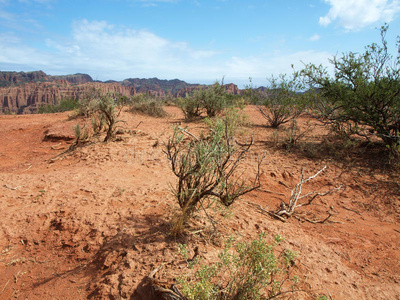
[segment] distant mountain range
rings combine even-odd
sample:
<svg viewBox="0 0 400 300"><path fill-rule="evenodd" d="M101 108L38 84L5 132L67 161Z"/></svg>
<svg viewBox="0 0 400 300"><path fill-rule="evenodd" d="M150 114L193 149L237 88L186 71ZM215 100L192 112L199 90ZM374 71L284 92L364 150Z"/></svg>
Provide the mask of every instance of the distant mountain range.
<svg viewBox="0 0 400 300"><path fill-rule="evenodd" d="M78 98L87 90L93 88L99 89L104 92L114 92L129 97L139 93L149 93L155 96L162 97L169 95L176 97L183 97L186 93L205 85L194 84L190 84L178 79L168 80L161 80L157 78L144 79L134 78L130 78L119 82L111 80L103 82L93 80L90 75L78 73L77 74L56 76L48 75L42 71L24 72L4 72L0 71L0 113L4 112L21 113L31 113L36 111L41 104L55 104L59 99L71 97ZM231 94L240 94L240 91L236 85L227 83L226 88Z"/></svg>

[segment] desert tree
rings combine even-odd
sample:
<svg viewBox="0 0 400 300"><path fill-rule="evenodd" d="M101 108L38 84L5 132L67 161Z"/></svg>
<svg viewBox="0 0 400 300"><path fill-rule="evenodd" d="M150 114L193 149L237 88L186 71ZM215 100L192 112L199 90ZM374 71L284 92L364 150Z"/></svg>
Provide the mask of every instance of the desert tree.
<svg viewBox="0 0 400 300"><path fill-rule="evenodd" d="M400 152L399 142L400 126L400 37L396 43L397 57L389 54L386 35L389 26L383 25L380 30L381 44L376 43L366 46L364 53L345 53L340 56L335 56L329 61L335 71L332 76L323 65L305 64L304 68L297 73L314 93L313 107L316 112L316 116L324 122L340 128L346 128L350 134L355 134L368 138L372 135L378 136L396 157Z"/></svg>

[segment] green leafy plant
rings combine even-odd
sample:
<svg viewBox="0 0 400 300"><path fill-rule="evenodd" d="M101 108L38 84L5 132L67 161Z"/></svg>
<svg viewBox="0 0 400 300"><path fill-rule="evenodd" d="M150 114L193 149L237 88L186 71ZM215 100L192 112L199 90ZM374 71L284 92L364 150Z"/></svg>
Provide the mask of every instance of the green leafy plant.
<svg viewBox="0 0 400 300"><path fill-rule="evenodd" d="M254 182L250 183L238 174L237 170L246 153L248 152L252 145L253 141L244 146L238 146L233 142L231 134L228 129L229 125L227 119L225 122L215 124L208 136L202 138L198 138L185 129L175 126L173 135L169 138L165 152L171 164L172 171L178 179L177 186L173 188L173 192L182 211L182 215L180 221L180 225L184 224L193 213L199 205L202 206L205 200L216 199L226 206L230 206L237 199L241 196L259 187L260 169L261 161L259 161L257 174ZM188 141L185 138L185 134L190 136L192 139Z"/></svg>
<svg viewBox="0 0 400 300"><path fill-rule="evenodd" d="M291 271L296 259L297 254L287 249L278 249L283 239L281 236L274 236L274 242L270 245L265 240L265 235L261 234L258 238L249 243L243 242L239 243L235 243L232 237L226 241L223 251L218 254L219 261L209 266L204 264L200 265L196 268L188 265L189 269L187 273L177 279L182 288L182 293L190 300L207 300L272 299L280 295L287 293L295 294L298 277L291 275Z"/></svg>
<svg viewBox="0 0 400 300"><path fill-rule="evenodd" d="M368 139L375 135L381 139L394 156L399 156L398 146L400 139L400 37L396 44L398 53L396 58L389 54L386 38L387 26L381 26L381 45L374 43L366 47L365 52L360 54L351 52L334 57L330 61L334 69L334 73L332 77L327 69L320 65L306 64L303 70L298 73L314 92L313 106L317 117L324 122L349 135L354 134Z"/></svg>
<svg viewBox="0 0 400 300"><path fill-rule="evenodd" d="M106 137L104 138L104 142L108 141L115 137L116 129L118 123L123 121L118 119L123 107L123 106L116 102L112 94L109 93L105 95L100 95L100 96L95 107L95 112L100 115L99 118L103 118L105 126L106 133Z"/></svg>
<svg viewBox="0 0 400 300"><path fill-rule="evenodd" d="M59 103L54 105L52 104L43 104L39 106L38 111L39 114L48 113L55 113L68 111L72 111L78 108L79 104L79 100L72 98L68 98L70 99L64 99L59 101Z"/></svg>
<svg viewBox="0 0 400 300"><path fill-rule="evenodd" d="M200 117L202 112L200 91L196 90L195 90L192 95L185 95L187 96L178 100L178 105L180 109L181 109L185 116L185 119L190 120L192 120Z"/></svg>
<svg viewBox="0 0 400 300"><path fill-rule="evenodd" d="M256 89L252 87L248 87L245 93L252 103L255 104L262 116L267 120L270 127L277 128L281 125L293 120L305 111L307 103L307 95L299 93L298 92L302 87L300 81L298 81L296 77L289 79L284 75L280 74L278 78L274 77L269 79L270 83L268 87Z"/></svg>
<svg viewBox="0 0 400 300"><path fill-rule="evenodd" d="M179 100L178 105L183 112L187 120L191 120L200 117L204 111L208 117L214 117L221 114L226 108L232 106L239 105L238 101L235 101L236 99L226 91L226 88L222 80L221 82L216 82L212 85L206 88L200 88L193 91L190 95L186 95L186 97Z"/></svg>
<svg viewBox="0 0 400 300"><path fill-rule="evenodd" d="M228 100L228 96L222 79L221 83L216 82L210 87L208 89L202 90L199 96L201 100L202 106L206 112L208 117L213 117L219 114L229 105Z"/></svg>
<svg viewBox="0 0 400 300"><path fill-rule="evenodd" d="M165 117L167 114L165 110L163 109L163 105L161 101L158 100L153 97L147 96L140 94L140 96L138 95L134 96L130 101L131 105L130 111L133 113L138 113L150 116L157 117Z"/></svg>
<svg viewBox="0 0 400 300"><path fill-rule="evenodd" d="M70 146L69 150L72 150L87 143L88 142L90 137L89 132L85 125L81 127L80 124L76 124L78 125L73 126L73 130L75 135L75 142Z"/></svg>
<svg viewBox="0 0 400 300"><path fill-rule="evenodd" d="M78 116L90 117L97 109L98 101L102 95L103 93L98 89L94 88L90 88L86 90L85 90L81 96L79 98L79 104L77 109L75 115Z"/></svg>

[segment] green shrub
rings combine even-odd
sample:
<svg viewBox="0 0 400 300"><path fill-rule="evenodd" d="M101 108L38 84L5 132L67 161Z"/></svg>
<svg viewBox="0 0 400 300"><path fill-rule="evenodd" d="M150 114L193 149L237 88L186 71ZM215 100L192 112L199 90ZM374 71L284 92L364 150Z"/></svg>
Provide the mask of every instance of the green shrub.
<svg viewBox="0 0 400 300"><path fill-rule="evenodd" d="M165 117L167 114L165 110L164 111L163 106L161 102L152 97L138 96L136 96L131 99L131 107L130 111L133 113L138 113L150 116L157 117Z"/></svg>
<svg viewBox="0 0 400 300"><path fill-rule="evenodd" d="M187 95L186 97L179 100L178 105L184 113L186 119L191 120L200 117L204 111L208 117L214 117L221 114L227 107L238 105L237 97L233 95L228 94L222 80L222 83L217 82L210 86L206 88L200 88L193 91L191 95Z"/></svg>
<svg viewBox="0 0 400 300"><path fill-rule="evenodd" d="M271 299L288 292L293 294L299 279L295 276L291 277L291 271L296 259L297 254L287 249L281 249L277 252L277 248L283 239L279 236L275 236L275 242L270 246L265 240L265 235L260 235L257 239L249 243L238 243L234 244L233 238L228 239L225 244L223 251L218 255L219 261L211 266L201 265L197 268L193 268L193 263L188 265L189 269L186 274L177 278L178 283L181 285L183 294L190 300L231 300L264 299ZM185 255L184 247L181 247L180 252Z"/></svg>
<svg viewBox="0 0 400 300"><path fill-rule="evenodd" d="M51 104L43 104L39 106L38 111L39 114L48 113L55 113L68 111L72 111L78 108L79 107L79 103L78 99L68 98L70 99L64 99L59 102L60 103L55 105Z"/></svg>
<svg viewBox="0 0 400 300"><path fill-rule="evenodd" d="M200 90L199 98L201 99L202 106L206 112L208 117L213 117L221 113L229 104L228 99L228 95L226 91L222 81L221 83L217 82L212 85L212 86L205 90Z"/></svg>
<svg viewBox="0 0 400 300"><path fill-rule="evenodd" d="M285 75L281 75L277 78L273 77L269 79L270 83L269 86L263 89L255 89L251 87L247 88L246 93L252 103L255 104L262 116L267 120L270 127L275 128L292 120L293 120L302 114L306 108L307 100L307 95L298 93L301 88L300 82L295 78L291 79L287 79Z"/></svg>
<svg viewBox="0 0 400 300"><path fill-rule="evenodd" d="M188 95L184 98L179 99L178 102L178 107L181 109L185 116L185 119L190 120L192 120L201 116L202 110L201 104L200 97L196 96L201 92L195 90L194 95L190 96Z"/></svg>
<svg viewBox="0 0 400 300"><path fill-rule="evenodd" d="M122 110L122 106L117 103L112 94L109 93L104 95L101 94L94 108L95 113L97 114L99 119L103 119L105 124L106 136L103 142L106 142L114 138L116 132L117 124L122 121L118 119L120 114Z"/></svg>
<svg viewBox="0 0 400 300"><path fill-rule="evenodd" d="M381 26L381 45L374 43L366 47L365 52L360 54L351 52L344 54L340 57L335 56L330 62L334 68L335 72L333 76L322 65L316 66L308 63L299 73L309 85L310 89L315 90L313 102L317 117L327 124L331 124L337 129L349 135L356 134L368 139L374 135L380 138L394 156L399 156L400 130L400 38L396 44L398 54L396 58L389 54L386 38L387 26Z"/></svg>
<svg viewBox="0 0 400 300"><path fill-rule="evenodd" d="M260 166L261 162L259 162L255 183L250 184L235 172L252 145L252 142L242 147L238 147L233 141L229 127L228 121L216 123L210 131L209 137L197 138L185 130L179 127L175 127L173 136L169 138L165 151L170 162L173 173L178 177L178 183L173 192L182 211L182 215L183 221L179 221L181 226L192 215L198 205L202 205L205 200L212 199L216 199L226 206L230 206L239 197L259 187ZM184 134L190 135L193 139L189 141L184 139Z"/></svg>
<svg viewBox="0 0 400 300"><path fill-rule="evenodd" d="M88 129L85 126L85 125L81 127L78 123L77 125L73 126L73 130L75 134L75 139L74 143L70 146L69 150L73 150L78 147L88 142L90 137Z"/></svg>
<svg viewBox="0 0 400 300"><path fill-rule="evenodd" d="M76 116L81 116L88 117L92 115L98 108L98 101L103 94L99 89L93 88L91 88L87 90L80 96L79 100L79 104L78 107L76 111Z"/></svg>

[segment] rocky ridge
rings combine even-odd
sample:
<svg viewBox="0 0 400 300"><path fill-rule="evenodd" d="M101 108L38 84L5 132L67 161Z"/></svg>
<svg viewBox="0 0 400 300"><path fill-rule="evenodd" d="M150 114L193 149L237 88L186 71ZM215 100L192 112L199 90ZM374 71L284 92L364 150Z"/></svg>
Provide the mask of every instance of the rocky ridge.
<svg viewBox="0 0 400 300"><path fill-rule="evenodd" d="M157 78L144 79L134 78L126 79L120 82L110 80L105 82L95 81L88 75L79 73L71 75L54 76L48 75L42 71L26 72L0 72L0 113L14 113L23 114L36 112L38 107L43 104L56 104L60 99L71 98L78 98L87 91L94 88L106 93L113 92L129 97L133 96L138 93L148 93L157 97L164 97L168 95L176 97L183 97L192 90L201 87L201 85L187 83L178 79L168 80L161 80ZM240 91L236 85L227 83L226 88L230 94L240 94Z"/></svg>

